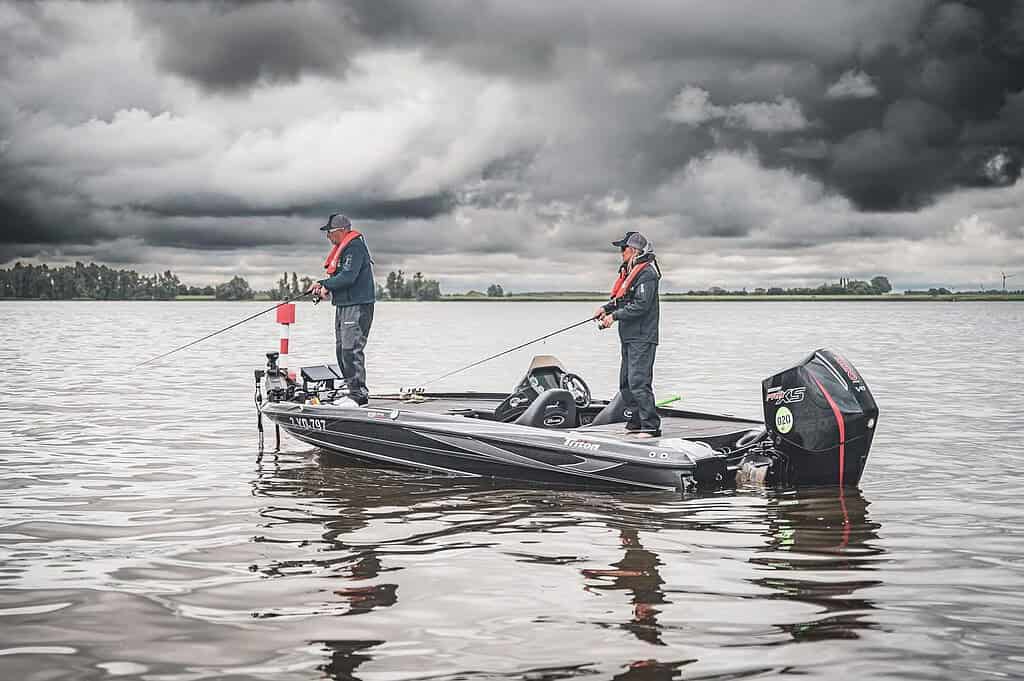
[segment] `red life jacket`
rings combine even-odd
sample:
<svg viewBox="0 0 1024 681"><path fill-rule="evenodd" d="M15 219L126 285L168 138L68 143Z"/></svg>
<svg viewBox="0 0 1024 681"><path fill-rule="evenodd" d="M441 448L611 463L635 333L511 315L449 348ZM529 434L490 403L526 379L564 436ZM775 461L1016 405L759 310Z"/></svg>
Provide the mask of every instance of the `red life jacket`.
<svg viewBox="0 0 1024 681"><path fill-rule="evenodd" d="M343 251L350 243L361 236L360 232L353 230L349 230L345 235L339 244L334 245L324 263L325 270L328 276L335 274L338 268Z"/></svg>
<svg viewBox="0 0 1024 681"><path fill-rule="evenodd" d="M640 272L649 265L650 261L645 261L636 265L627 273L627 268L624 266L620 268L619 275L612 288L610 297L614 300L622 297L627 293Z"/></svg>

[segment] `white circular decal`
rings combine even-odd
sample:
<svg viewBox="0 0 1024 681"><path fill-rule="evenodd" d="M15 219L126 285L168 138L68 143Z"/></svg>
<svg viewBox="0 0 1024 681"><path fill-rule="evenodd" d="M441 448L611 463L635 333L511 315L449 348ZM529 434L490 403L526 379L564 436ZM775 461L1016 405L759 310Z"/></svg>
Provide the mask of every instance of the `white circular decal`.
<svg viewBox="0 0 1024 681"><path fill-rule="evenodd" d="M794 419L792 413L789 408L783 406L777 410L775 418L776 427L779 432L783 434L790 432L794 424Z"/></svg>

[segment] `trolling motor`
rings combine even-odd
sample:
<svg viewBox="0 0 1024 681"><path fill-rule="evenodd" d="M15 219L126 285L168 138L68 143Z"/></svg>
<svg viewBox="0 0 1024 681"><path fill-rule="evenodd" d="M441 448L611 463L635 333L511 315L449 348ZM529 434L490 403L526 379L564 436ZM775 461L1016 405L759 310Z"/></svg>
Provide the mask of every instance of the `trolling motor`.
<svg viewBox="0 0 1024 681"><path fill-rule="evenodd" d="M286 369L278 366L279 352L266 352L267 365L265 369L254 369L255 387L255 395L254 399L257 410L257 423L259 451L261 455L264 448L264 432L262 420L262 408L265 392L267 401L272 403L285 401L294 398L296 391L296 383L290 378ZM275 452L280 451L280 427L275 423Z"/></svg>
<svg viewBox="0 0 1024 681"><path fill-rule="evenodd" d="M278 366L279 352L275 351L266 353L267 360L267 368L255 370L257 386L262 378L266 397L269 402L279 402L288 400L293 396L295 388L294 382L290 381L286 370Z"/></svg>

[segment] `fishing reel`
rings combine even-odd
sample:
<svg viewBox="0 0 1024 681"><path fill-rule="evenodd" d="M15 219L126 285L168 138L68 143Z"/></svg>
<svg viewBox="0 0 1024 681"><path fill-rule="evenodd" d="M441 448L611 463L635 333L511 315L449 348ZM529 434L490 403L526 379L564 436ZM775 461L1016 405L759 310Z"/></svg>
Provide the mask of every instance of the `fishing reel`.
<svg viewBox="0 0 1024 681"><path fill-rule="evenodd" d="M310 296L310 299L314 305L318 304L327 297L320 294L321 289L318 284L312 284L305 292L305 294Z"/></svg>

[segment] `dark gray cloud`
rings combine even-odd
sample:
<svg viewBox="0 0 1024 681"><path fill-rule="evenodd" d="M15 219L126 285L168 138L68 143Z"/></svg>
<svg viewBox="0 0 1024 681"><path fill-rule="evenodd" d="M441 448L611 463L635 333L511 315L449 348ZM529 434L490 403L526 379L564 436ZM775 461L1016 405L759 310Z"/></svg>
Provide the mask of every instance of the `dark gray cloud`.
<svg viewBox="0 0 1024 681"><path fill-rule="evenodd" d="M306 72L340 77L347 70L357 36L346 29L341 14L328 3L256 2L162 3L139 4L138 8L140 23L155 30L160 63L168 70L212 90L240 91L254 86L295 81Z"/></svg>
<svg viewBox="0 0 1024 681"><path fill-rule="evenodd" d="M34 255L48 244L94 244L115 234L95 221L90 203L81 197L65 195L60 197L52 196L41 190L39 183L27 176L19 169L5 166L0 156L0 262L6 262L14 258Z"/></svg>
<svg viewBox="0 0 1024 681"><path fill-rule="evenodd" d="M1008 95L1024 88L1024 66L1021 37L1007 29L1021 18L1024 5L1018 2L985 2L972 5L956 3L939 4L922 13L919 29L904 45L859 61L859 68L871 77L878 90L877 97L802 102L810 118L821 121L819 137L826 151L818 163L804 165L866 210L911 210L958 186L1007 185L1017 180L1023 147L1010 131L1012 124L1000 126ZM992 173L993 158L1000 167L1002 172Z"/></svg>
<svg viewBox="0 0 1024 681"><path fill-rule="evenodd" d="M316 219L332 213L343 212L353 218L369 220L381 220L401 218L414 218L429 219L448 212L456 205L456 198L452 192L443 192L432 195L402 199L375 199L363 196L342 197L332 202L319 202L302 205L251 205L238 197L219 194L175 195L154 203L134 204L132 207L142 212L162 217L212 218L267 217L299 217Z"/></svg>
<svg viewBox="0 0 1024 681"><path fill-rule="evenodd" d="M367 0L350 3L349 23L373 40L416 46L467 67L516 77L563 78L576 66L571 54L583 50L606 67L640 71L654 64L680 64L679 77L666 73L650 96L665 104L684 87L695 83L706 92L722 114L698 122L720 134L715 142L679 144L679 136L664 130L642 131L606 100L599 112L628 127L622 145L642 154L629 168L647 180L676 170L710 147L755 145L767 163L811 173L867 210L911 210L958 186L1013 183L1024 149L1010 128L1023 118L1002 110L1007 96L1024 88L1024 5L1017 1L824 4L809 18L803 8L784 3L744 16L740 7L696 7L690 14L671 4L651 3L627 8L608 3L562 4L546 11L536 4L508 5L415 2L410 0ZM697 58L752 69L768 63L769 89L731 75L687 79L684 64ZM751 104L749 99L764 96L767 89L787 98L809 123L788 126L763 105ZM817 159L793 157L793 142L820 149ZM991 173L991 158L1007 158L1003 173ZM981 126L987 139L976 143L970 134ZM763 124L738 131L757 114ZM731 29L720 20L726 15L737 25ZM853 89L853 73L861 77L859 89ZM734 127L723 141L721 127ZM1003 118L1004 125L983 125Z"/></svg>

